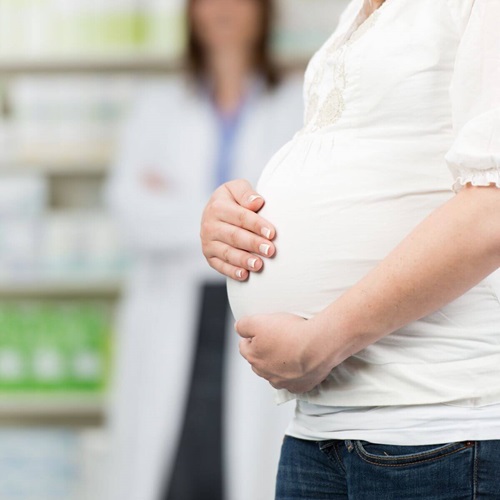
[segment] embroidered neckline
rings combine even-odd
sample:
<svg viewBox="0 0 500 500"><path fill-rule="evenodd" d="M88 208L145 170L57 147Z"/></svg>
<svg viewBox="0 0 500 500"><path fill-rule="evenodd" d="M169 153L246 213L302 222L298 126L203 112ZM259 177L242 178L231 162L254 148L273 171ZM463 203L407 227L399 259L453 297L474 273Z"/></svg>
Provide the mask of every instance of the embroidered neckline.
<svg viewBox="0 0 500 500"><path fill-rule="evenodd" d="M346 41L344 37L337 38L324 48L317 63L317 67L307 89L307 98L305 118L305 125L301 133L311 133L330 126L339 121L345 109L344 94L348 81L346 70L346 57L352 46L359 40L376 24L383 8L389 0L382 5L360 24L349 36ZM332 84L326 84L331 89L323 99L320 90L321 84L329 80Z"/></svg>
<svg viewBox="0 0 500 500"><path fill-rule="evenodd" d="M388 0L386 0L384 3L356 26L358 19L362 13L363 5L361 8L349 28L344 34L333 41L332 45L336 50L341 49L344 45L353 43L363 36L365 32L369 30L375 23L381 12Z"/></svg>

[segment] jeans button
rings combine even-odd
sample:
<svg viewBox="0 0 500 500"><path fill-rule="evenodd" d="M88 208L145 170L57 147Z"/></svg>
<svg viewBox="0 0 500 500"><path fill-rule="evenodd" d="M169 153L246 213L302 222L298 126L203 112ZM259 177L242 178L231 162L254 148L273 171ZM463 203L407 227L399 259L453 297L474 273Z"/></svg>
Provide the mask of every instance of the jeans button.
<svg viewBox="0 0 500 500"><path fill-rule="evenodd" d="M354 446L351 440L346 440L345 443L347 449L350 454L353 451L354 447Z"/></svg>

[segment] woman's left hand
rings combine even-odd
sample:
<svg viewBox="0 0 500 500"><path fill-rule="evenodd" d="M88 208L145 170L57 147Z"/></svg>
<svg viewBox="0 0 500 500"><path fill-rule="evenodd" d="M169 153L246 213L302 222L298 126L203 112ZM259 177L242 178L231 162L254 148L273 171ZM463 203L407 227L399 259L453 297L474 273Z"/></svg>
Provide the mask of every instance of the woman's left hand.
<svg viewBox="0 0 500 500"><path fill-rule="evenodd" d="M237 332L242 338L240 342L240 353L251 365L254 372L261 377L269 381L274 388L285 389L293 393L303 393L309 391L325 380L332 368L331 363L322 345L321 338L314 322L292 314L281 313L251 316L240 319L235 326Z"/></svg>

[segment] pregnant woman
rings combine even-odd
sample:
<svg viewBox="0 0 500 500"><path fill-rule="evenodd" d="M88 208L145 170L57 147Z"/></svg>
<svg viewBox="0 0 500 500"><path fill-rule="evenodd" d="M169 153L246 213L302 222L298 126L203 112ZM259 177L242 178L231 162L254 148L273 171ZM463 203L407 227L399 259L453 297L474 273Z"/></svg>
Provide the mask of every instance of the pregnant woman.
<svg viewBox="0 0 500 500"><path fill-rule="evenodd" d="M204 212L201 231L204 254L211 266L228 276L229 295L240 340L240 350L255 372L276 387L278 403L296 399L296 412L284 440L278 474L277 499L432 500L500 499L500 296L496 293L494 272L500 263L500 0L352 0L337 30L308 64L305 86L306 112L304 128L274 156L264 170L255 191L245 180L229 182L216 190Z"/></svg>

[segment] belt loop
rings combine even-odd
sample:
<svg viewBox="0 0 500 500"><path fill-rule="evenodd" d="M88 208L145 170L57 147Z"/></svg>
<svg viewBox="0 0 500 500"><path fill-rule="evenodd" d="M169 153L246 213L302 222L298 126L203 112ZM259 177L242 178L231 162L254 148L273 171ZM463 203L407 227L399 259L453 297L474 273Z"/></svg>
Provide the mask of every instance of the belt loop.
<svg viewBox="0 0 500 500"><path fill-rule="evenodd" d="M353 452L354 446L351 440L346 440L345 443L345 445L349 453Z"/></svg>

